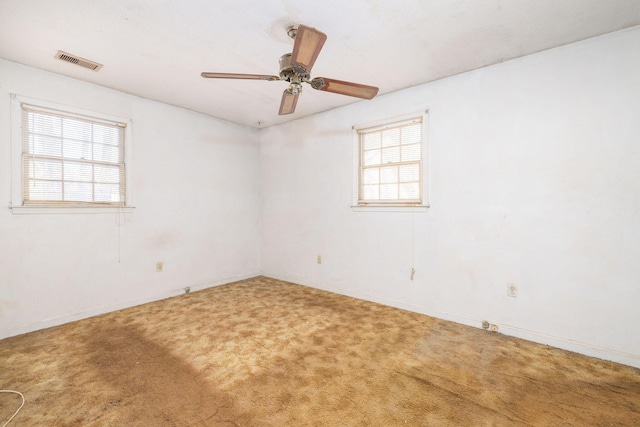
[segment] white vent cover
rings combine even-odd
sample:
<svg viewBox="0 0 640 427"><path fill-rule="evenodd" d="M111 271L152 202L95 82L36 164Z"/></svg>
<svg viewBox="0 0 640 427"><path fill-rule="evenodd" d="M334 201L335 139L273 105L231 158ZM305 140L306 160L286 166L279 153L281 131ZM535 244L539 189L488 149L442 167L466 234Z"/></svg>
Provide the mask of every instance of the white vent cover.
<svg viewBox="0 0 640 427"><path fill-rule="evenodd" d="M93 61L70 54L62 51L58 51L54 57L63 61L71 63L94 71L98 71L103 65Z"/></svg>

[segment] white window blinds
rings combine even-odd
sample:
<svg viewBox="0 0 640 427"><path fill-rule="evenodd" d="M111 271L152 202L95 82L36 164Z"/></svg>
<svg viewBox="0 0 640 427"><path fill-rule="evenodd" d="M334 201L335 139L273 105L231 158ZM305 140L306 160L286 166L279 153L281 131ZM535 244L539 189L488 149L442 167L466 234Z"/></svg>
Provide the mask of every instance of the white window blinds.
<svg viewBox="0 0 640 427"><path fill-rule="evenodd" d="M422 200L422 116L412 119L379 127L358 130L360 150L358 205L372 204L420 204Z"/></svg>
<svg viewBox="0 0 640 427"><path fill-rule="evenodd" d="M109 206L125 204L125 191L124 134L125 124L113 122L22 104L22 153L23 205L72 205Z"/></svg>

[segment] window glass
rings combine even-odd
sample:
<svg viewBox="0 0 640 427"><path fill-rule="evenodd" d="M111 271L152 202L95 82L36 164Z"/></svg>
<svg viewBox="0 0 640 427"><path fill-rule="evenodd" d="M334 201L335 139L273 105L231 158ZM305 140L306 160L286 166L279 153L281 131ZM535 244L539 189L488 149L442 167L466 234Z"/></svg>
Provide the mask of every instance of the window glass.
<svg viewBox="0 0 640 427"><path fill-rule="evenodd" d="M124 130L125 124L77 116L58 111L22 104L22 154L23 204L49 204L53 202L72 205L80 203L96 205L111 204L125 205Z"/></svg>
<svg viewBox="0 0 640 427"><path fill-rule="evenodd" d="M422 117L418 117L399 122L367 129L358 129L360 157L358 179L358 204L362 205L373 204L400 204L414 205L422 203L422 168L423 122Z"/></svg>

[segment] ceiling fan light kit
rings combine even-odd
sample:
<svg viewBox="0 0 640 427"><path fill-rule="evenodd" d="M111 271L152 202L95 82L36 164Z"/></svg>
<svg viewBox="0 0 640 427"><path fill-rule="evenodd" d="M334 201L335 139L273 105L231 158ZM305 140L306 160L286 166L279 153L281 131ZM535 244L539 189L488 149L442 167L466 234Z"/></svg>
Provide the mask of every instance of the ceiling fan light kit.
<svg viewBox="0 0 640 427"><path fill-rule="evenodd" d="M276 80L290 82L289 86L284 90L278 115L292 114L295 110L299 94L302 92L302 83L309 83L313 89L366 99L372 99L378 92L378 88L371 86L321 77L311 79L310 72L327 38L326 34L314 28L301 25L299 26L290 26L287 30L287 34L294 39L293 52L282 55L279 60L280 70L278 76L269 75L204 72L200 75L205 78L240 79L275 81Z"/></svg>

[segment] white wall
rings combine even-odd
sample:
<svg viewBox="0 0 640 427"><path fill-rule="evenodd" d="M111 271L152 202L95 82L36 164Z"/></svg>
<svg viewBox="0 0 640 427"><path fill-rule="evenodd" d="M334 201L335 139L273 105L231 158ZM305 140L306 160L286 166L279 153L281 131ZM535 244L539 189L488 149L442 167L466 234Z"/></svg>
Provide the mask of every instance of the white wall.
<svg viewBox="0 0 640 427"><path fill-rule="evenodd" d="M445 79L268 129L261 132L262 204L262 266L264 274L417 311L479 327L483 318L498 325L501 332L640 367L640 261L640 27L593 39ZM352 212L352 125L425 109L429 109L430 210L426 213ZM506 297L508 282L518 285L518 299ZM409 279L415 257L415 280ZM322 255L322 265L316 263L316 255Z"/></svg>
<svg viewBox="0 0 640 427"><path fill-rule="evenodd" d="M182 293L182 288L190 286L192 290L257 275L260 271L260 246L259 132L192 112L6 61L0 60L0 202L5 204L0 211L0 338L111 310ZM128 179L133 186L135 211L120 218L113 214L14 215L8 208L11 197L10 93L108 114L133 119L133 176ZM164 273L155 273L155 261L164 261Z"/></svg>

